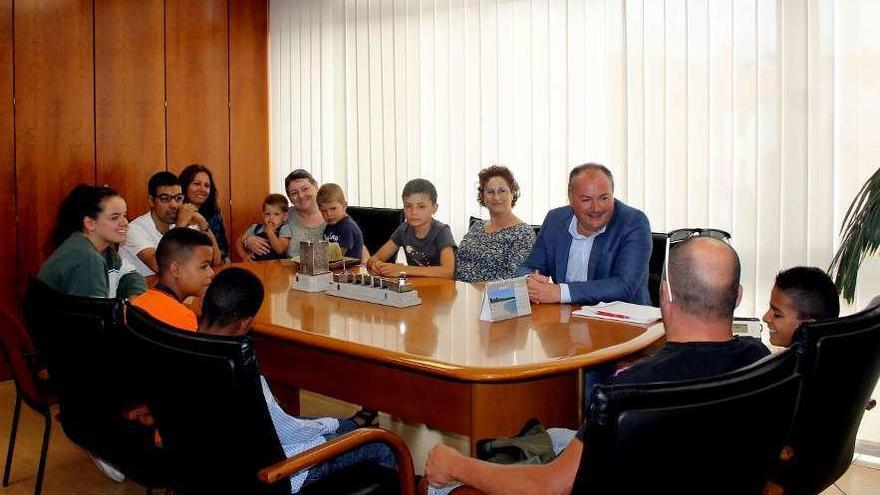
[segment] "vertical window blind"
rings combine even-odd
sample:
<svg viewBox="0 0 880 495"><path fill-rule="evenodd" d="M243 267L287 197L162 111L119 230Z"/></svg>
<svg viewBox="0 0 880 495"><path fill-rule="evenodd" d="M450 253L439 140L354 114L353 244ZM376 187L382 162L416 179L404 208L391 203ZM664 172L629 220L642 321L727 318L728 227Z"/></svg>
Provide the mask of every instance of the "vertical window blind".
<svg viewBox="0 0 880 495"><path fill-rule="evenodd" d="M773 278L778 269L803 263L827 268L838 242L837 234L847 207L863 181L880 163L880 90L880 34L873 22L880 17L880 3L869 0L272 0L270 7L271 136L272 189L282 193L285 173L299 166L311 170L319 181L340 183L352 205L399 207L401 186L409 179L422 176L434 182L440 194L437 218L450 224L457 239L465 234L468 217L482 215L476 200L476 172L496 162L512 168L523 190L514 212L529 223L539 224L549 209L566 203L566 176L572 166L589 161L607 164L615 174L616 197L645 211L655 232L684 227L715 227L730 231L743 263L744 299L738 314L760 316L765 309ZM863 270L855 310L880 291L880 264L875 257Z"/></svg>

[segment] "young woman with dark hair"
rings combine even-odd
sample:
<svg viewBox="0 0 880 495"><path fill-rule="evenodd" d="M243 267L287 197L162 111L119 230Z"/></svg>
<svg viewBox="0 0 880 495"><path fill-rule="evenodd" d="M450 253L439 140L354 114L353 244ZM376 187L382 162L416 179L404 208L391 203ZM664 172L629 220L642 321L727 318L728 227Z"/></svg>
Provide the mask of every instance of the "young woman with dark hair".
<svg viewBox="0 0 880 495"><path fill-rule="evenodd" d="M118 245L124 242L128 227L126 203L116 191L107 187L97 187L81 184L74 188L62 202L51 239L55 250L39 270L38 277L56 290L65 294L93 297L127 297L142 293L147 289L145 280L133 267L123 262L117 252Z"/></svg>
<svg viewBox="0 0 880 495"><path fill-rule="evenodd" d="M219 247L224 262L229 262L229 246L217 197L218 193L213 175L207 166L199 164L190 164L179 175L179 182L185 198L185 203L191 203L197 207L200 214L206 219Z"/></svg>

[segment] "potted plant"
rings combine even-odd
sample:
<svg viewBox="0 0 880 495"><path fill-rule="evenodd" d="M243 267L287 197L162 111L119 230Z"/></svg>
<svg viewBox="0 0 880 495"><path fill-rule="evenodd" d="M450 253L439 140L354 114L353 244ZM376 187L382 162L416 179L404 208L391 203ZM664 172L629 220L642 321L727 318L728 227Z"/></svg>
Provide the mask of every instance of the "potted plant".
<svg viewBox="0 0 880 495"><path fill-rule="evenodd" d="M878 168L862 187L849 207L845 216L841 229L841 235L842 241L839 249L833 259L829 271L835 274L835 281L838 291L849 304L853 302L859 269L865 258L875 253L880 245L880 168Z"/></svg>

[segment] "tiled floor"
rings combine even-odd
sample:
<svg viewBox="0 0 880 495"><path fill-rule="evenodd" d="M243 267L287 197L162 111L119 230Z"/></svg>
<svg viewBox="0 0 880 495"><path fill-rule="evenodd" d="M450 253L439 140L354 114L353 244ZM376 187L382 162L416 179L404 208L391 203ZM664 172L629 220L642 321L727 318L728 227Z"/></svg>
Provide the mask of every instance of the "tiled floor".
<svg viewBox="0 0 880 495"><path fill-rule="evenodd" d="M56 422L53 427L42 494L49 495L107 494L111 495L144 494L144 488L132 482L118 484L109 480L99 473L85 453L67 440L59 426ZM0 494L29 495L33 493L42 429L42 418L27 407L23 406L10 486L6 488L0 487ZM417 471L422 471L426 454L430 447L439 441L443 441L462 451L467 450L467 438L457 435L446 435L382 414L380 418L381 425L398 433L413 447L414 460ZM853 466L835 485L822 494L868 495L880 493L880 464L874 463L875 458L857 458ZM349 416L357 409L353 406L310 393L304 393L302 400L303 413L316 416ZM5 455L15 394L12 382L8 381L0 384L0 455Z"/></svg>

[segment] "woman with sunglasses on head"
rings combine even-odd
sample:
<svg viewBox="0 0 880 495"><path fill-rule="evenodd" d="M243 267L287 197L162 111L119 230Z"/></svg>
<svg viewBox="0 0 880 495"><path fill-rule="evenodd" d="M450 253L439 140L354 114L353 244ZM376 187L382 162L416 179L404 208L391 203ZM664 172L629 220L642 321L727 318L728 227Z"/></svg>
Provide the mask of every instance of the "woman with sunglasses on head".
<svg viewBox="0 0 880 495"><path fill-rule="evenodd" d="M207 220L209 227L217 241L223 262L229 262L229 246L226 235L220 208L217 199L218 193L213 176L209 168L200 164L190 164L179 174L179 182L185 198L183 202L192 204L196 207L198 212Z"/></svg>
<svg viewBox="0 0 880 495"><path fill-rule="evenodd" d="M511 211L520 195L519 186L510 170L506 166L495 165L479 171L479 182L477 198L478 203L489 211L489 220L478 219L472 222L469 231L462 240L456 254L456 266L455 279L466 282L475 282L505 279L513 277L517 269L527 258L535 240L535 235L532 227L521 220Z"/></svg>
<svg viewBox="0 0 880 495"><path fill-rule="evenodd" d="M124 263L117 252L118 246L125 241L128 229L126 201L115 191L107 187L97 187L81 184L74 188L62 202L51 238L54 252L42 265L37 277L57 291L70 295L105 298L120 297L124 298L143 293L147 288L144 278L130 264Z"/></svg>

